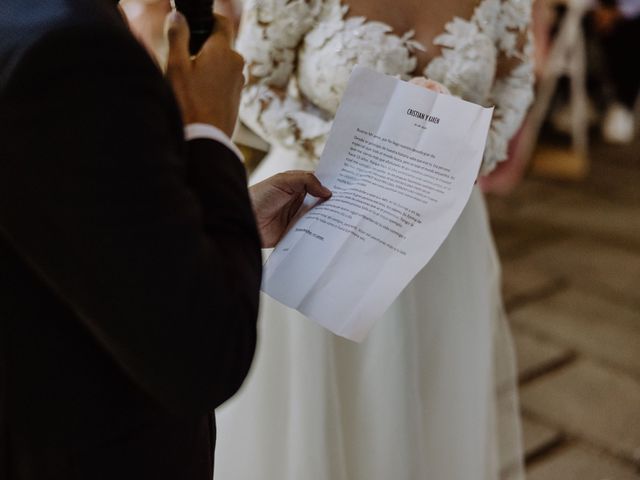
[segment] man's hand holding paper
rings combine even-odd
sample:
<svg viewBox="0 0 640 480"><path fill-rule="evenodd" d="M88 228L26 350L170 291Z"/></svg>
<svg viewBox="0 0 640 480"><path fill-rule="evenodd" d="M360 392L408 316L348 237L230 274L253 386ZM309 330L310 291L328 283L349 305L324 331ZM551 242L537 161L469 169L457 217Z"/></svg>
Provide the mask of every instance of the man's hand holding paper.
<svg viewBox="0 0 640 480"><path fill-rule="evenodd" d="M252 186L249 191L251 198L257 225L261 236L263 248L272 248L276 245L299 210L307 194L321 200L325 200L331 197L331 191L324 187L311 172L297 171L288 171L269 178Z"/></svg>

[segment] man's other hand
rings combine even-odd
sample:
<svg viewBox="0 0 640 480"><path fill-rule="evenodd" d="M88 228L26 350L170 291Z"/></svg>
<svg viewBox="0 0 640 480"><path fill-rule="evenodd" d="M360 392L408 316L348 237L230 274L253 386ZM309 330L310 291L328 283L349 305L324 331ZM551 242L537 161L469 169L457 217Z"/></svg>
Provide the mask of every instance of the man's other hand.
<svg viewBox="0 0 640 480"><path fill-rule="evenodd" d="M230 47L234 36L232 26L226 18L216 15L214 32L197 55L192 57L189 52L189 30L186 18L176 10L167 15L166 25L169 47L166 74L172 86L182 112L184 124L203 123L212 125L220 129L230 137L233 133L238 113L241 91L244 85L243 69L244 59Z"/></svg>
<svg viewBox="0 0 640 480"><path fill-rule="evenodd" d="M307 193L323 200L331 198L331 192L319 182L313 173L301 171L289 171L269 178L249 188L257 223L262 240L262 248L271 248L275 246L287 230L291 221L299 210Z"/></svg>

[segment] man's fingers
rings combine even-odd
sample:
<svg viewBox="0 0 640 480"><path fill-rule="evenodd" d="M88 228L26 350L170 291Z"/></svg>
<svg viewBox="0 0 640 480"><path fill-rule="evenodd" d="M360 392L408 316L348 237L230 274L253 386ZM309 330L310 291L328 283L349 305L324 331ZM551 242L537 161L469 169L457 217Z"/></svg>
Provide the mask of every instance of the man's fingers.
<svg viewBox="0 0 640 480"><path fill-rule="evenodd" d="M318 198L327 199L331 197L332 193L329 189L322 185L315 175L310 174L307 181L306 186L307 192L313 196Z"/></svg>
<svg viewBox="0 0 640 480"><path fill-rule="evenodd" d="M202 47L203 52L213 47L218 48L225 46L229 48L232 48L234 41L234 28L231 22L226 17L215 14L215 19L214 30L211 36L207 40Z"/></svg>
<svg viewBox="0 0 640 480"><path fill-rule="evenodd" d="M295 171L285 173L286 174L291 187L295 190L300 192L305 191L313 196L318 198L327 199L331 197L332 193L328 188L324 187L315 175L311 172Z"/></svg>
<svg viewBox="0 0 640 480"><path fill-rule="evenodd" d="M180 69L185 68L190 64L189 42L190 34L188 25L184 16L179 12L175 10L168 14L166 19L165 28L167 35L169 47L167 70L169 72L174 69Z"/></svg>
<svg viewBox="0 0 640 480"><path fill-rule="evenodd" d="M216 14L215 17L215 28L214 33L223 36L227 41L229 45L232 45L235 37L235 29L232 21L226 17Z"/></svg>

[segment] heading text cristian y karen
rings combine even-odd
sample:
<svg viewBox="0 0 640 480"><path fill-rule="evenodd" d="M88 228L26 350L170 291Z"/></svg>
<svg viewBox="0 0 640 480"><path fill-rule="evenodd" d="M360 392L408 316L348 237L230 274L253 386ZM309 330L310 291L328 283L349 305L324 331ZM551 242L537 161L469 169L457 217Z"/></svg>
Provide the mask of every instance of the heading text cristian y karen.
<svg viewBox="0 0 640 480"><path fill-rule="evenodd" d="M425 113L410 108L407 110L407 114L416 118L423 120L425 120L430 123L436 124L436 125L440 123L440 118L438 117L431 116Z"/></svg>

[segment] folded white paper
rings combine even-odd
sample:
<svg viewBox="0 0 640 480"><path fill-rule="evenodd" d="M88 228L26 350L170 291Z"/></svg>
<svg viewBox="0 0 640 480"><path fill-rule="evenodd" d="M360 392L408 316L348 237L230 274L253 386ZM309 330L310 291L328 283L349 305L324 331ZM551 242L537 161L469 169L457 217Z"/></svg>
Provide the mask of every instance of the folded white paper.
<svg viewBox="0 0 640 480"><path fill-rule="evenodd" d="M493 110L443 94L439 94L362 67L355 67L316 172L319 179L333 191L333 197L303 214L278 245L266 263L263 290L273 298L298 311L339 335L355 341L361 340L416 274L428 263L449 233L468 201L480 167Z"/></svg>

